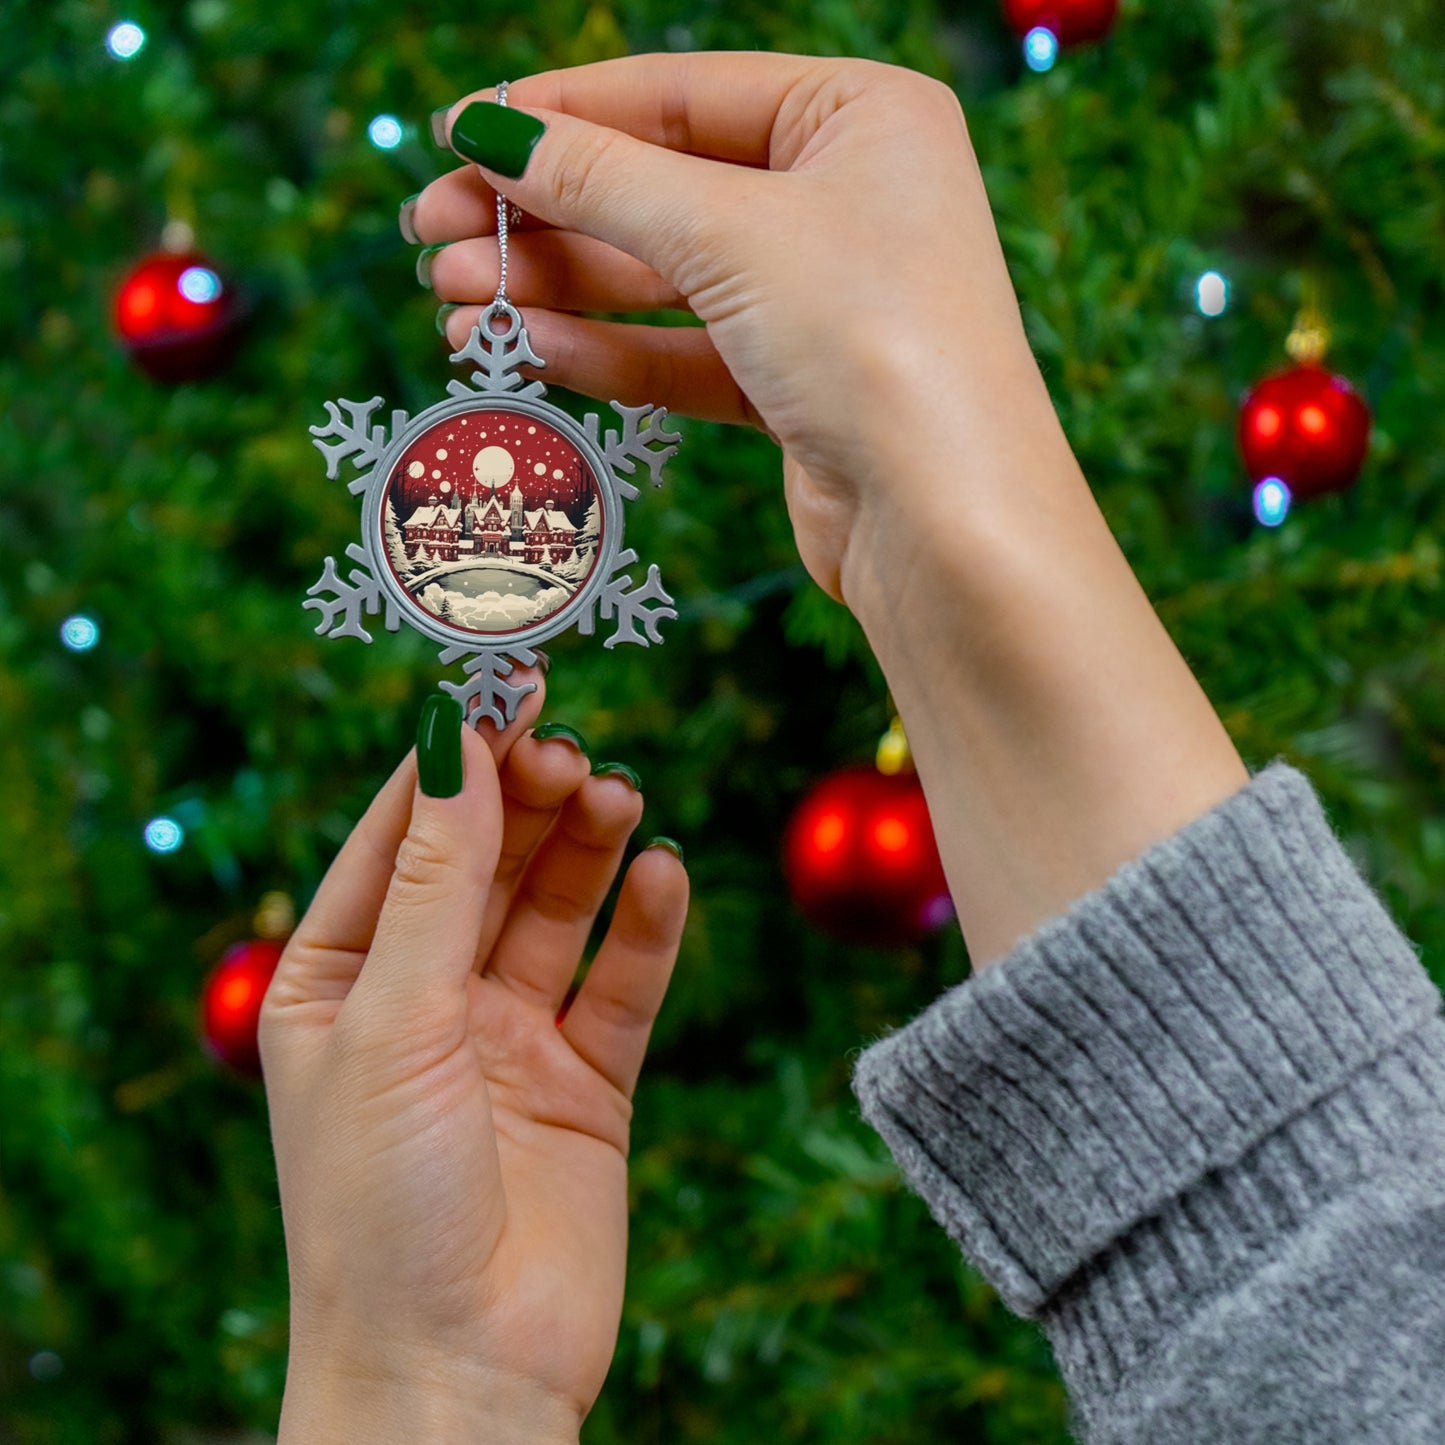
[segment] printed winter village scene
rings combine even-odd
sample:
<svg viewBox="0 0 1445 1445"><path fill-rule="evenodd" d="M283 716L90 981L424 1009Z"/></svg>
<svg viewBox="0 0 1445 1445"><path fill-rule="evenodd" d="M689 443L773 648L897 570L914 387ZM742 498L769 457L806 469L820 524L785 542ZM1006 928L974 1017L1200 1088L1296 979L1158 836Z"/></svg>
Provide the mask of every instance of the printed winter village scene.
<svg viewBox="0 0 1445 1445"><path fill-rule="evenodd" d="M565 607L585 582L597 559L603 522L601 497L590 469L573 443L551 426L520 413L488 409L437 423L409 446L392 471L381 516L387 558L402 587L431 615L455 627L490 634L515 632L541 622Z"/></svg>

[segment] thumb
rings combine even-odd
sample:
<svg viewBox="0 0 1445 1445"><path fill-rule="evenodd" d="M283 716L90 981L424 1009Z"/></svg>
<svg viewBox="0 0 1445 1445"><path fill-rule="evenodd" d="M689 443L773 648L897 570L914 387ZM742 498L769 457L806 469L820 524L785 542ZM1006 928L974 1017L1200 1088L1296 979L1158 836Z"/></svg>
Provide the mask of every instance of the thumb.
<svg viewBox="0 0 1445 1445"><path fill-rule="evenodd" d="M439 693L426 700L417 731L417 777L407 832L400 843L370 949L345 1006L354 1016L386 1017L388 1022L432 1020L442 1025L465 1020L467 988L488 896L498 863L502 828L502 803L496 767L490 750L474 730L463 726L461 706L452 698Z"/></svg>
<svg viewBox="0 0 1445 1445"><path fill-rule="evenodd" d="M447 119L451 149L480 166L485 180L529 214L555 226L597 238L648 264L684 294L693 294L708 282L693 271L709 237L715 239L716 220L755 206L757 191L771 179L766 172L681 153L564 112L474 99L458 107Z"/></svg>

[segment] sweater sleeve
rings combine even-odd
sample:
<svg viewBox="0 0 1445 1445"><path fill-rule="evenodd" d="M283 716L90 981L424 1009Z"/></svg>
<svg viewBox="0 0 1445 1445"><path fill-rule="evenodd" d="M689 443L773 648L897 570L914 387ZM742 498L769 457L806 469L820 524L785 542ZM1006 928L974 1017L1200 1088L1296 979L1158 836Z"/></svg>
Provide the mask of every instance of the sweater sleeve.
<svg viewBox="0 0 1445 1445"><path fill-rule="evenodd" d="M1307 777L1278 760L1213 809L1118 870L1107 883L1019 942L1003 961L946 993L910 1023L864 1050L852 1080L862 1111L938 1221L1015 1312L1041 1320L1072 1398L1077 1435L1092 1443L1440 1441L1445 1438L1445 1037L1440 997L1414 951L1340 844Z"/></svg>

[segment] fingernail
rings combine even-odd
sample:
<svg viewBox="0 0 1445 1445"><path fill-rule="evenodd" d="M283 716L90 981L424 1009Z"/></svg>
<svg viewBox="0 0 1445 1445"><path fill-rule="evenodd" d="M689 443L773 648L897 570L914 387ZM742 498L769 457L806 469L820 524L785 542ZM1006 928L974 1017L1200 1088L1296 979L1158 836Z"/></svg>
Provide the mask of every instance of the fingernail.
<svg viewBox="0 0 1445 1445"><path fill-rule="evenodd" d="M405 241L411 245L421 244L414 228L414 214L416 203L419 198L420 192L406 198L400 205L398 216L398 223L400 231Z"/></svg>
<svg viewBox="0 0 1445 1445"><path fill-rule="evenodd" d="M447 243L438 243L424 248L418 255L416 266L416 274L418 282L426 288L431 289L432 284L430 272L433 258L437 252L445 248Z"/></svg>
<svg viewBox="0 0 1445 1445"><path fill-rule="evenodd" d="M541 649L537 648L533 648L536 664L545 678L549 674L551 665L552 665L550 655Z"/></svg>
<svg viewBox="0 0 1445 1445"><path fill-rule="evenodd" d="M670 852L681 862L685 863L683 847L674 839L659 835L649 840L645 845L643 852L656 848L661 848Z"/></svg>
<svg viewBox="0 0 1445 1445"><path fill-rule="evenodd" d="M446 322L451 313L460 308L460 303L445 303L438 308L435 319L435 326L438 334L444 338L447 337Z"/></svg>
<svg viewBox="0 0 1445 1445"><path fill-rule="evenodd" d="M593 776L601 777L616 776L621 778L625 781L636 791L641 792L641 781L637 772L628 765L618 762L602 762L594 765L591 770Z"/></svg>
<svg viewBox="0 0 1445 1445"><path fill-rule="evenodd" d="M545 132L545 123L512 107L478 100L467 106L456 119L451 128L450 145L455 152L504 176L515 179L523 175L535 146Z"/></svg>
<svg viewBox="0 0 1445 1445"><path fill-rule="evenodd" d="M453 797L462 790L463 783L461 743L462 707L454 697L438 693L428 697L422 708L417 735L417 761L419 785L426 796L437 798Z"/></svg>
<svg viewBox="0 0 1445 1445"><path fill-rule="evenodd" d="M444 148L448 147L446 120L451 108L448 104L438 108L431 113L429 124L433 143L439 147Z"/></svg>
<svg viewBox="0 0 1445 1445"><path fill-rule="evenodd" d="M552 722L533 729L533 736L536 740L543 741L555 738L561 738L574 744L584 757L590 758L590 750L585 738L574 728L564 723Z"/></svg>

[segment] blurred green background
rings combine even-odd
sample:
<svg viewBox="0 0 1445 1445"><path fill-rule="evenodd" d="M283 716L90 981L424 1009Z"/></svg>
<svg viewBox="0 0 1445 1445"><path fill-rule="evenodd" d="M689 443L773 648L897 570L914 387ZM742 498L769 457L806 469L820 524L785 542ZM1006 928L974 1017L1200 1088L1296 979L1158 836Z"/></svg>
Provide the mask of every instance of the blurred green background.
<svg viewBox="0 0 1445 1445"><path fill-rule="evenodd" d="M287 1279L262 1090L212 1063L196 1039L200 981L272 888L304 904L347 830L407 746L436 673L434 649L409 633L361 643L322 641L300 604L323 559L357 537L357 506L310 445L325 399L377 395L416 412L440 397L450 370L395 221L398 203L446 167L426 138L427 113L470 89L549 67L656 49L755 48L873 56L944 77L964 101L1036 352L1097 497L1150 595L1252 768L1282 754L1311 775L1348 843L1438 978L1445 977L1445 637L1439 624L1445 397L1445 101L1436 7L1425 0L1180 0L1127 4L1112 38L1032 75L992 0L824 0L808 9L752 0L491 0L136 3L9 0L0 13L0 1101L0 1442L33 1445L262 1439L273 1433L284 1379ZM771 446L758 436L688 422L668 487L629 508L628 537L681 601L663 652L558 640L546 712L644 773L644 828L685 842L696 893L684 950L636 1102L630 1280L617 1360L583 1437L593 1445L1066 1440L1063 1394L1041 1336L1005 1314L899 1179L846 1087L853 1054L968 973L958 931L890 953L832 944L793 914L776 853L788 812L812 780L869 752L887 722L885 686L855 626L797 566ZM1232 434L1241 392L1284 360L1282 344L1307 286L1316 287L1335 332L1330 362L1355 380L1377 414L1371 456L1354 492L1296 508L1277 530L1257 526ZM112 339L110 296L171 218L193 225L198 246L254 303L252 328L221 377L167 388L138 373ZM1194 282L1209 267L1230 278L1232 305L1214 320L1195 309ZM106 53L105 34L121 18L144 26L148 44L124 64ZM185 846L160 857L141 838L158 813L185 823ZM58 630L77 611L100 623L100 645L72 655ZM368 143L369 120L398 115L410 134L391 152Z"/></svg>

